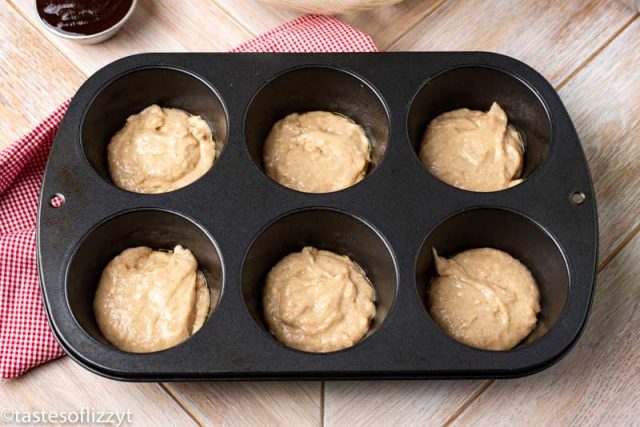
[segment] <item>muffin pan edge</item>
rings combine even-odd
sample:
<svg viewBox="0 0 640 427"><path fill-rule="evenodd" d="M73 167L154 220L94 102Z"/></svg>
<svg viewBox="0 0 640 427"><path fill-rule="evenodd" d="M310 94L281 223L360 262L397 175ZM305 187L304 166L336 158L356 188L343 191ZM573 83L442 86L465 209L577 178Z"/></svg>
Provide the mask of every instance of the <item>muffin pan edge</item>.
<svg viewBox="0 0 640 427"><path fill-rule="evenodd" d="M522 376L550 366L573 346L586 322L594 286L597 257L597 217L594 193L585 156L567 111L551 85L527 65L502 55L480 52L403 52L367 54L143 54L121 59L96 72L77 92L58 132L45 173L38 212L37 247L40 276L47 314L57 339L68 354L85 367L104 376L134 381L241 379L488 378ZM388 250L395 269L394 294L382 326L353 348L330 354L305 354L282 346L259 326L244 301L242 277L246 255L265 227L283 216L309 210L340 211L375 231ZM150 354L133 354L120 351L93 338L77 312L78 299L69 305L68 292L94 283L69 283L68 271L77 249L97 225L125 211L173 211L203 228L212 239L221 259L222 295L214 313L199 332L177 347ZM512 237L543 269L548 255L533 244L545 240L557 261L562 256L567 297L561 309L554 305L555 322L536 339L508 351L492 352L469 348L446 336L428 317L416 278L421 248L442 221L470 211L507 212L515 225L525 221L548 237L548 241L533 232L527 242L527 231ZM224 138L224 150L210 171L193 184L169 193L143 196L118 189L94 169L101 151L92 152L94 166L88 161L82 142L84 116L105 88L132 72L153 69L181 70L203 82L208 89L201 105L218 105L208 121ZM335 109L368 117L366 106L357 105L360 89L379 97L382 107L370 114L388 119L388 141L376 170L354 187L328 194L301 194L275 184L259 170L247 142L246 116L258 91L287 71L304 67L344 70L364 83L349 86L334 105L325 99L301 98L297 109ZM523 130L548 139L525 182L505 191L477 194L453 188L425 172L415 154L415 135L423 132L430 118L453 107L488 108L493 100L505 105L506 112L515 111ZM105 144L117 123L144 103L188 107L189 97L179 93L169 77L161 87L136 83L134 95L115 96L99 114L116 117L101 133ZM422 115L413 107L418 94L442 76L463 69L470 80L474 69L486 71L465 94L465 81L443 85L435 95L432 91ZM448 243L443 255L480 245L501 245L486 235L481 238ZM295 241L302 245L318 240L314 233L301 226ZM499 216L484 218L497 230L510 222ZM48 199L58 193L66 200L60 208L51 206ZM577 191L587 196L579 205L573 202L570 195ZM327 249L341 250L333 244L328 241ZM94 265L94 274L105 266Z"/></svg>

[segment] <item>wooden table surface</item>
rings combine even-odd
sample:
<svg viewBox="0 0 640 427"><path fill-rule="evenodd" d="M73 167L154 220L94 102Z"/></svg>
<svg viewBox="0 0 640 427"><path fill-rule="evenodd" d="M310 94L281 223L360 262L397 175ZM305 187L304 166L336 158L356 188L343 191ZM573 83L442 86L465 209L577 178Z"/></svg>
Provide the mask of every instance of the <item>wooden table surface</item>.
<svg viewBox="0 0 640 427"><path fill-rule="evenodd" d="M67 358L51 362L21 377L0 385L0 409L39 410L78 410L85 407L108 410L131 410L135 424L300 425L437 425L450 423L466 425L640 424L640 37L640 16L615 0L408 0L402 4L372 12L342 15L343 20L371 34L381 50L486 50L504 53L525 61L545 75L558 90L575 123L590 164L599 206L600 236L599 276L593 309L586 332L572 352L558 364L534 376L516 380L327 382L233 382L134 384L111 381L89 373ZM74 92L92 72L121 56L144 51L223 51L295 16L291 13L260 5L251 0L140 0L140 7L122 32L106 44L82 46L53 37L39 25L33 1L3 0L0 4L0 148L18 138Z"/></svg>

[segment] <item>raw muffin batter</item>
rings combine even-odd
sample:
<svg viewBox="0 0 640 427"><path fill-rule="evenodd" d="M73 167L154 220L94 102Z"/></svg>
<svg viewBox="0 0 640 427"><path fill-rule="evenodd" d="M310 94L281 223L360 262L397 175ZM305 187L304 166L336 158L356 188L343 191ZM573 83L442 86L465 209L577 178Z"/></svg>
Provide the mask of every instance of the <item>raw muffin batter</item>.
<svg viewBox="0 0 640 427"><path fill-rule="evenodd" d="M277 182L291 189L311 193L326 193L345 189L361 181L366 174L370 158L370 147L368 139L362 127L345 117L325 111L314 111L301 114L294 113L277 122L273 127L265 143L264 150L264 162L267 175Z"/></svg>
<svg viewBox="0 0 640 427"><path fill-rule="evenodd" d="M445 113L431 121L423 138L420 153L420 159L425 168L439 179L451 185L462 189L481 192L498 191L519 184L523 165L524 145L519 133L508 124L507 115L497 103L493 103L488 113L463 108Z"/></svg>
<svg viewBox="0 0 640 427"><path fill-rule="evenodd" d="M266 320L271 331L279 341L290 347L309 352L329 352L351 347L367 333L376 310L374 303L375 295L373 287L360 267L347 257L306 246L302 251L288 255L272 268L267 277L264 293L264 309Z"/></svg>
<svg viewBox="0 0 640 427"><path fill-rule="evenodd" d="M94 300L94 310L98 326L106 339L119 349L134 352L152 352L172 347L182 342L201 328L209 313L210 295L204 275L197 270L197 261L190 251L179 245L171 252L155 251L147 247L138 247L127 249L113 259L103 271Z"/></svg>
<svg viewBox="0 0 640 427"><path fill-rule="evenodd" d="M429 311L432 317L441 328L455 339L473 347L490 350L504 350L511 349L528 336L535 326L537 314L540 310L538 286L527 268L517 260L504 252L489 247L461 252L450 259L440 257L434 252L437 274L430 285L428 299Z"/></svg>
<svg viewBox="0 0 640 427"><path fill-rule="evenodd" d="M211 130L206 122L199 116L193 116L182 110L170 108L162 108L157 105L152 105L141 112L129 117L125 125L111 140L107 148L109 172L116 186L136 193L162 193L172 191L190 184L206 173L212 166L216 157L216 150Z"/></svg>

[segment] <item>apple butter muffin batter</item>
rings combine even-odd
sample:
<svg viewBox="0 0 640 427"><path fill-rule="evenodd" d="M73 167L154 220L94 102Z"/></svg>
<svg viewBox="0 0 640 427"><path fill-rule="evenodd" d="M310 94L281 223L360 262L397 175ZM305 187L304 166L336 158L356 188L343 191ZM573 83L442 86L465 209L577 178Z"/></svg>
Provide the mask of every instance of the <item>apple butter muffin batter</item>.
<svg viewBox="0 0 640 427"><path fill-rule="evenodd" d="M204 275L199 271L196 259L189 250L177 245L172 252L158 251L145 247L138 247L127 249L113 259L103 271L94 300L94 310L98 326L106 339L119 349L132 352L151 352L170 348L182 342L201 328L208 316L210 304L210 294Z"/></svg>
<svg viewBox="0 0 640 427"><path fill-rule="evenodd" d="M345 189L359 182L365 177L370 160L370 146L369 141L362 127L345 117L334 113L323 111L313 111L300 114L294 113L277 122L273 127L265 143L263 154L265 167L267 175L282 185L298 191L310 193L326 193Z"/></svg>
<svg viewBox="0 0 640 427"><path fill-rule="evenodd" d="M199 116L193 116L182 110L151 105L140 112L129 117L125 125L111 140L107 148L108 164L111 177L116 186L137 193L163 193L181 188L195 181L207 172L213 166L216 156L216 150L211 130L206 121Z"/></svg>
<svg viewBox="0 0 640 427"><path fill-rule="evenodd" d="M309 352L331 352L350 347L362 339L369 329L376 310L374 289L361 268L348 257L306 246L302 251L288 255L275 265L267 276L264 294L264 312L269 328L278 340L290 347Z"/></svg>
<svg viewBox="0 0 640 427"><path fill-rule="evenodd" d="M505 350L513 348L531 333L537 322L537 314L540 310L539 291L536 282L528 269L520 262L506 253L495 249L481 248L462 252L449 259L440 257L434 252L437 275L432 281L428 294L428 305L431 316L440 327L451 336L461 342L473 347L490 350Z"/></svg>
<svg viewBox="0 0 640 427"><path fill-rule="evenodd" d="M523 166L524 144L518 132L508 124L507 115L497 103L493 103L488 112L476 111L464 108L444 113L431 121L423 138L419 155L421 162L428 171L439 179L453 186L470 191L485 192L502 190L519 184Z"/></svg>

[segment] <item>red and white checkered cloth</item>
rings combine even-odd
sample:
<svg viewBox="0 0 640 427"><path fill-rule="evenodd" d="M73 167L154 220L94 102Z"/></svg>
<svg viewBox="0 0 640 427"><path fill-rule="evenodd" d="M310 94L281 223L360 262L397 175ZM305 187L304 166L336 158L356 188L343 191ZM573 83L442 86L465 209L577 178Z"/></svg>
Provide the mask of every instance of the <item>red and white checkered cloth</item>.
<svg viewBox="0 0 640 427"><path fill-rule="evenodd" d="M35 231L38 196L46 162L56 131L70 102L66 101L32 131L0 153L0 378L6 379L19 376L27 370L64 354L49 329L37 280ZM369 36L331 17L307 15L287 23L235 48L232 52L338 52L377 51L376 47Z"/></svg>

